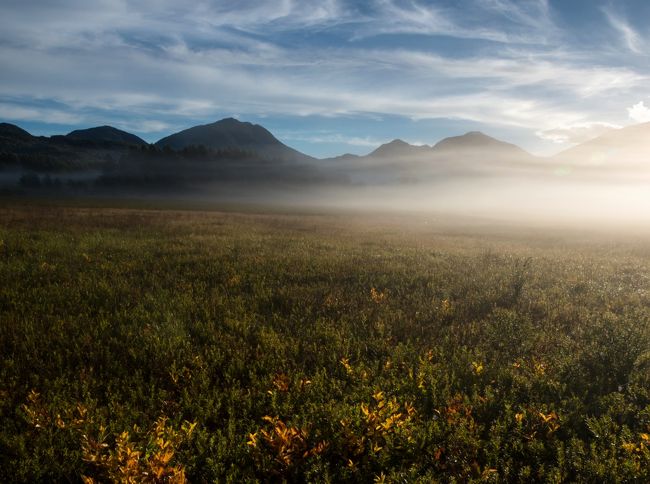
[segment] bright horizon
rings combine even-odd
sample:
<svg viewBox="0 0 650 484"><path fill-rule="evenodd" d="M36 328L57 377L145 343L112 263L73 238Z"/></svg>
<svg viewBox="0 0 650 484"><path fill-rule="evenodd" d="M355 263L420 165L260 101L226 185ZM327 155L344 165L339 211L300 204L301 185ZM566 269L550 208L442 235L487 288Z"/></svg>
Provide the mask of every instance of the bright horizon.
<svg viewBox="0 0 650 484"><path fill-rule="evenodd" d="M347 153L365 154L396 137L412 144L432 144L444 138L478 130L538 155L551 155L614 128L650 121L649 4L642 1L590 2L483 0L422 2L381 0L362 2L332 0L325 2L200 2L188 9L171 2L155 3L125 1L88 3L75 0L64 0L54 6L49 2L4 2L0 19L0 59L4 68L0 81L0 121L14 123L37 135L50 135L105 124L129 131L151 142L176 131L231 116L264 126L285 144L319 158Z"/></svg>

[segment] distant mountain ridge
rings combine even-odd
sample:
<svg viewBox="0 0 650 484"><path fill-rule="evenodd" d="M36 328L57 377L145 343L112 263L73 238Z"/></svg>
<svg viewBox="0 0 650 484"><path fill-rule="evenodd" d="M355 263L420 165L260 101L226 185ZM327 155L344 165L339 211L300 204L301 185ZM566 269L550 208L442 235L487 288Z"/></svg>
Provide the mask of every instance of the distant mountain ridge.
<svg viewBox="0 0 650 484"><path fill-rule="evenodd" d="M292 171L313 178L333 176L353 180L360 183L397 183L432 180L444 180L448 177L507 175L516 175L524 172L552 176L556 173L567 173L566 167L576 168L568 173L603 176L606 172L601 167L650 165L650 122L611 131L552 157L536 157L517 146L475 131L443 139L432 145L413 145L399 139L383 144L364 156L347 154L332 158L317 160L284 144L263 126L229 117L213 123L191 127L165 137L152 145L136 135L110 126L102 126L72 131L66 135L36 136L13 124L0 122L0 168L13 167L44 172L60 170L100 170L117 165L124 167L128 160L144 159L133 155L133 150L146 151L147 162L142 165L141 176L156 175L164 160L166 175L173 176L173 172L213 166L209 171L235 179L239 176L251 178L287 178ZM204 165L191 165L177 160L189 158Z"/></svg>
<svg viewBox="0 0 650 484"><path fill-rule="evenodd" d="M531 157L532 155L516 145L499 140L478 131L471 131L462 135L442 139L433 145L412 145L400 139L395 139L389 143L385 143L366 155L352 155L348 154L330 158L332 160L342 159L349 160L356 158L374 158L378 159L397 158L409 159L420 158L424 160L452 154L466 154L470 152L475 152L484 155L495 152L514 157Z"/></svg>
<svg viewBox="0 0 650 484"><path fill-rule="evenodd" d="M284 144L263 126L230 118L225 118L213 123L191 127L165 137L154 143L158 147L167 147L177 150L193 146L204 146L210 149L236 149L270 153L272 157L285 157L312 160L316 159ZM520 147L491 137L481 132L473 131L461 135L445 138L432 145L413 145L399 139L381 145L366 155L345 154L326 159L333 160L351 160L371 157L378 158L425 156L435 153L478 150L497 151L513 155L532 156ZM35 136L15 124L1 122L0 127L0 151L16 143L38 143L42 147L51 141L59 145L68 142L74 143L79 141L128 146L148 146L148 142L133 134L111 126L101 126L75 130L65 135ZM604 134L563 151L547 159L568 160L582 157L615 158L618 153L631 151L640 152L650 151L650 122L609 131Z"/></svg>
<svg viewBox="0 0 650 484"><path fill-rule="evenodd" d="M359 156L348 154L332 158L329 160L347 161L375 159L384 162L392 159L409 160L433 161L456 156L471 156L492 157L497 156L509 158L529 158L534 156L517 146L494 138L477 131L472 131L459 136L444 138L432 146L428 145L413 145L398 139L382 145L366 155Z"/></svg>
<svg viewBox="0 0 650 484"><path fill-rule="evenodd" d="M343 173L347 173L351 179L360 182L367 178L378 184L403 183L415 183L422 181L462 176L489 176L490 169L498 169L501 173L505 167L528 166L537 159L519 147L496 139L477 131L472 131L459 136L445 138L433 145L412 145L400 139L396 139L381 146L364 156L355 156L347 155L327 160Z"/></svg>
<svg viewBox="0 0 650 484"><path fill-rule="evenodd" d="M73 131L67 135L35 136L15 125L7 123L0 123L0 168L19 169L40 172L79 171L98 170L118 160L131 149L149 146L144 140L130 133L109 126L105 126Z"/></svg>

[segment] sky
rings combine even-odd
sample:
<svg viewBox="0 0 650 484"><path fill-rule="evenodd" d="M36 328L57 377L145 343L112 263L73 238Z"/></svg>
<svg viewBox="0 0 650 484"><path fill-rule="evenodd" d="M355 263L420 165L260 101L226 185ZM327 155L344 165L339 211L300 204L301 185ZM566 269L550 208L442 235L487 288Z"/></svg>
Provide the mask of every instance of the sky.
<svg viewBox="0 0 650 484"><path fill-rule="evenodd" d="M36 135L63 134L75 129L108 124L134 133L151 142L181 129L230 117L261 124L290 146L316 157L366 153L396 137L414 144L433 144L445 137L476 130L516 144L535 154L550 155L608 130L650 120L650 2L646 0L440 0L436 1L394 0L347 1L341 0L222 0L183 2L167 0L2 0L0 14L0 121L15 123Z"/></svg>

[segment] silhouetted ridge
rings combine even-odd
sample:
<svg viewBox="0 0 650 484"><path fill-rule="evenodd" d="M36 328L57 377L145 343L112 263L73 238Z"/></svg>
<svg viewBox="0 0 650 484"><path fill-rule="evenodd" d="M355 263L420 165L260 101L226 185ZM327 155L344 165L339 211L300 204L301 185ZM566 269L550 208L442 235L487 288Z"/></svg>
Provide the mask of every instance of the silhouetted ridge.
<svg viewBox="0 0 650 484"><path fill-rule="evenodd" d="M81 140L94 142L113 143L132 145L139 146L143 146L149 144L137 136L110 126L101 126L85 129L77 130L73 131L66 135L66 138L77 140Z"/></svg>
<svg viewBox="0 0 650 484"><path fill-rule="evenodd" d="M472 131L460 136L449 137L442 140L433 146L433 151L450 151L481 150L486 149L490 150L509 151L515 154L523 154L526 152L515 145L498 140L478 131Z"/></svg>
<svg viewBox="0 0 650 484"><path fill-rule="evenodd" d="M6 138L29 139L34 138L31 134L25 130L15 125L8 123L0 123L0 136Z"/></svg>
<svg viewBox="0 0 650 484"><path fill-rule="evenodd" d="M195 126L163 138L155 144L159 147L166 147L176 150L180 150L192 146L204 146L213 150L236 149L253 151L271 158L278 158L292 160L305 160L311 158L283 144L265 128L259 125L248 122L242 122L232 118L227 118L210 124Z"/></svg>
<svg viewBox="0 0 650 484"><path fill-rule="evenodd" d="M368 155L367 156L384 158L389 157L411 157L422 153L428 150L431 147L425 146L418 146L412 145L400 139L396 139L388 143L382 145Z"/></svg>

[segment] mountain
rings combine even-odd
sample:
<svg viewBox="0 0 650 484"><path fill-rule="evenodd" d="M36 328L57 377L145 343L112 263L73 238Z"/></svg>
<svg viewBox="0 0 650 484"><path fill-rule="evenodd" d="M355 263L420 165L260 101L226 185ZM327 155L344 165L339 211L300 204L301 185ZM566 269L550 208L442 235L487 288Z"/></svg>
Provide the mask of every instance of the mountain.
<svg viewBox="0 0 650 484"><path fill-rule="evenodd" d="M156 147L178 150L192 146L204 146L211 149L218 150L234 149L252 151L267 158L277 158L287 161L310 161L312 158L283 144L262 126L246 122L241 122L233 118L228 118L212 123L193 127L168 136L155 143Z"/></svg>
<svg viewBox="0 0 650 484"><path fill-rule="evenodd" d="M101 126L85 129L77 130L73 131L66 135L67 139L101 143L110 143L137 146L144 146L149 144L137 136L110 126Z"/></svg>
<svg viewBox="0 0 650 484"><path fill-rule="evenodd" d="M66 135L55 135L50 137L40 136L34 136L17 126L7 123L0 123L0 169L20 169L41 172L52 172L98 170L118 160L133 147L142 147L147 146L146 142L132 134L107 126L74 131Z"/></svg>
<svg viewBox="0 0 650 484"><path fill-rule="evenodd" d="M624 165L635 165L642 164L650 167L650 122L634 125L619 129L613 129L600 136L559 153L553 157L554 161L566 164L609 167L614 167Z"/></svg>

